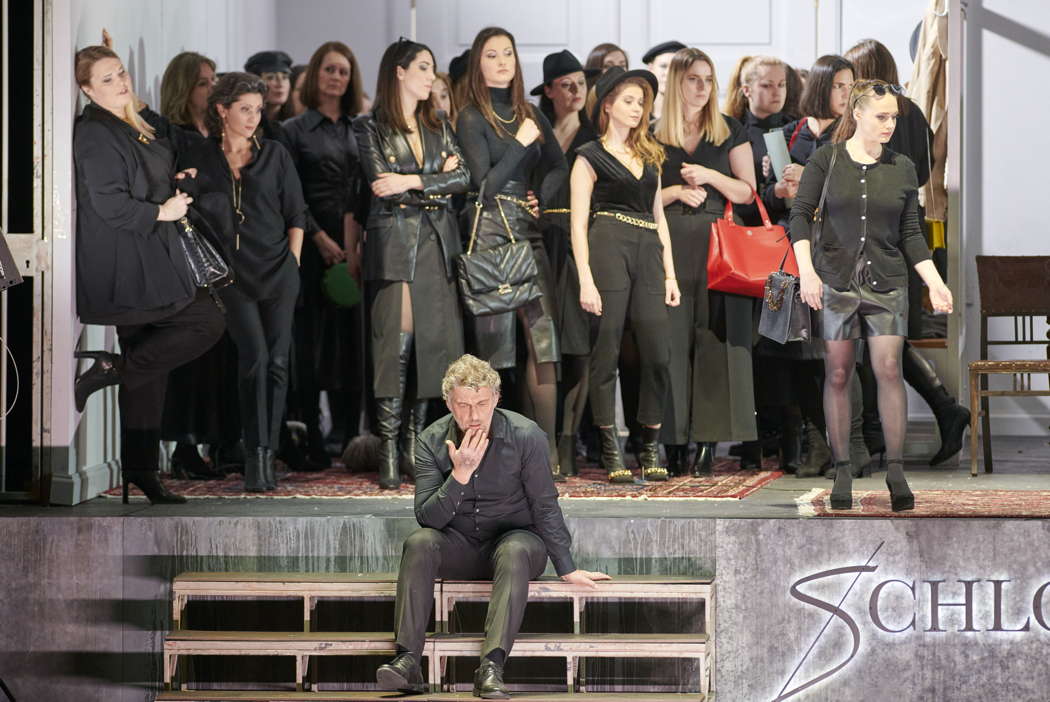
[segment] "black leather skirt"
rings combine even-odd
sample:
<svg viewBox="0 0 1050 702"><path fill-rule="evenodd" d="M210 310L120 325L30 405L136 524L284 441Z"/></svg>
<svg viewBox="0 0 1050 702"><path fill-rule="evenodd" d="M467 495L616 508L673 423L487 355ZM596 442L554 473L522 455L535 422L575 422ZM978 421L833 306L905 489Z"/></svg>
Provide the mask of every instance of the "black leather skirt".
<svg viewBox="0 0 1050 702"><path fill-rule="evenodd" d="M826 340L847 340L886 335L907 336L908 292L905 287L889 291L876 291L868 283L852 280L848 290L840 291L824 283L821 315L822 337Z"/></svg>

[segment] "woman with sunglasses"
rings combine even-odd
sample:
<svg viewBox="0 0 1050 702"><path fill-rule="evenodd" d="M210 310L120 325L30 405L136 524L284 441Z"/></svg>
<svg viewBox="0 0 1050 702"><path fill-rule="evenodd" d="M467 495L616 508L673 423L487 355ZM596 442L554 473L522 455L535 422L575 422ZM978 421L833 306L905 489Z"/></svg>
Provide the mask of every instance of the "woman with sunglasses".
<svg viewBox="0 0 1050 702"><path fill-rule="evenodd" d="M835 482L830 499L832 509L851 509L853 471L848 457L851 412L849 387L855 364L855 339L866 339L878 385L879 409L885 435L888 460L886 481L893 511L912 510L915 501L903 471L903 448L907 419L906 396L901 376L901 352L907 330L907 261L927 285L936 312L951 313L953 297L934 266L919 225L916 168L909 158L884 146L892 136L899 113L894 87L882 81L858 81L853 87L833 144L820 148L805 167L791 214L790 229L800 273L801 298L818 312L825 346L824 410L835 464ZM826 181L827 186L818 241L814 244L814 218Z"/></svg>
<svg viewBox="0 0 1050 702"><path fill-rule="evenodd" d="M939 450L929 461L930 465L938 465L961 451L964 434L970 423L970 412L950 394L933 367L910 343L905 342L903 357L903 372L905 380L928 405L937 423L941 442ZM920 189L928 182L933 161L931 149L933 133L921 109L909 98L899 93L898 102L900 113L899 123L888 145L893 150L908 156L915 165ZM854 65L857 79L878 79L895 86L899 81L896 64L889 49L876 40L866 38L844 54ZM869 364L862 364L859 369L864 398L863 436L871 453L884 452L885 446L878 420L874 375ZM922 287L918 276L909 273L909 338L922 338ZM925 220L925 208L920 205L920 224ZM935 202L930 205L935 211L940 203Z"/></svg>

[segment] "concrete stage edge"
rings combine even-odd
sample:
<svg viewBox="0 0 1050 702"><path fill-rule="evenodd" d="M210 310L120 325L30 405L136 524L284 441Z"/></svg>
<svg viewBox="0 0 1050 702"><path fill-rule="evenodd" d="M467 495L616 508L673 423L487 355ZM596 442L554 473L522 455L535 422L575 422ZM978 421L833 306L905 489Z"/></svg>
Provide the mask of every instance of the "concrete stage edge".
<svg viewBox="0 0 1050 702"><path fill-rule="evenodd" d="M776 700L1041 700L1050 684L1050 666L1043 665L1050 640L1050 527L1044 520L819 519L807 520L569 517L579 567L621 574L716 576L716 690L718 702ZM0 673L18 700L151 701L162 677L161 646L170 622L170 581L175 574L188 570L381 572L396 570L402 540L416 525L411 518L363 516L289 517L53 517L2 518L0 607ZM690 670L668 668L667 675L693 677ZM673 620L678 613L666 609L659 616Z"/></svg>

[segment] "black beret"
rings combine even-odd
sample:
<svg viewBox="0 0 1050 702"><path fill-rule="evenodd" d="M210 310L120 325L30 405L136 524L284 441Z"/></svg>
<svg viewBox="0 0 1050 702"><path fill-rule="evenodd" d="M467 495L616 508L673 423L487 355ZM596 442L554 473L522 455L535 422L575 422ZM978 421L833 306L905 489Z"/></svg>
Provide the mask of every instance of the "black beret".
<svg viewBox="0 0 1050 702"><path fill-rule="evenodd" d="M245 71L257 75L270 72L280 72L291 73L292 59L288 54L282 51L261 51L251 56L246 62L244 68Z"/></svg>
<svg viewBox="0 0 1050 702"><path fill-rule="evenodd" d="M642 58L642 63L647 64L652 63L658 55L668 53L674 53L681 49L686 48L686 45L678 41L672 40L657 45L648 50Z"/></svg>

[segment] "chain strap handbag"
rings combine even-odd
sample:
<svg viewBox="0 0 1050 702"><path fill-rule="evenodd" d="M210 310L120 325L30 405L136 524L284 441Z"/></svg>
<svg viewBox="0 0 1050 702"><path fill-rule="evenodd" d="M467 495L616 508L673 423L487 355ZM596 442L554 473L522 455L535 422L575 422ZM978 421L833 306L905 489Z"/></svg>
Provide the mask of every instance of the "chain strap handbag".
<svg viewBox="0 0 1050 702"><path fill-rule="evenodd" d="M218 289L233 283L233 277L229 266L216 247L209 241L208 237L199 231L200 222L199 217L197 226L190 222L189 213L178 221L178 227L180 242L196 287Z"/></svg>
<svg viewBox="0 0 1050 702"><path fill-rule="evenodd" d="M542 293L536 281L538 270L531 246L528 241L516 239L506 217L499 199L494 202L503 226L503 233L497 230L489 233L499 236L505 233L508 243L476 251L476 243L483 216L485 185L483 181L477 197L468 249L456 259L458 283L463 302L469 313L475 316L494 315L513 311L540 297Z"/></svg>
<svg viewBox="0 0 1050 702"><path fill-rule="evenodd" d="M800 280L798 276L784 270L785 264L791 251L791 247L785 254L778 270L770 274L765 282L762 308L759 325L759 334L780 344L795 341L810 341L813 333L812 310L800 297ZM838 152L838 146L834 146L827 173L825 177L820 198L812 219L815 229L811 241L813 250L821 235L824 219L824 208L830 180Z"/></svg>

